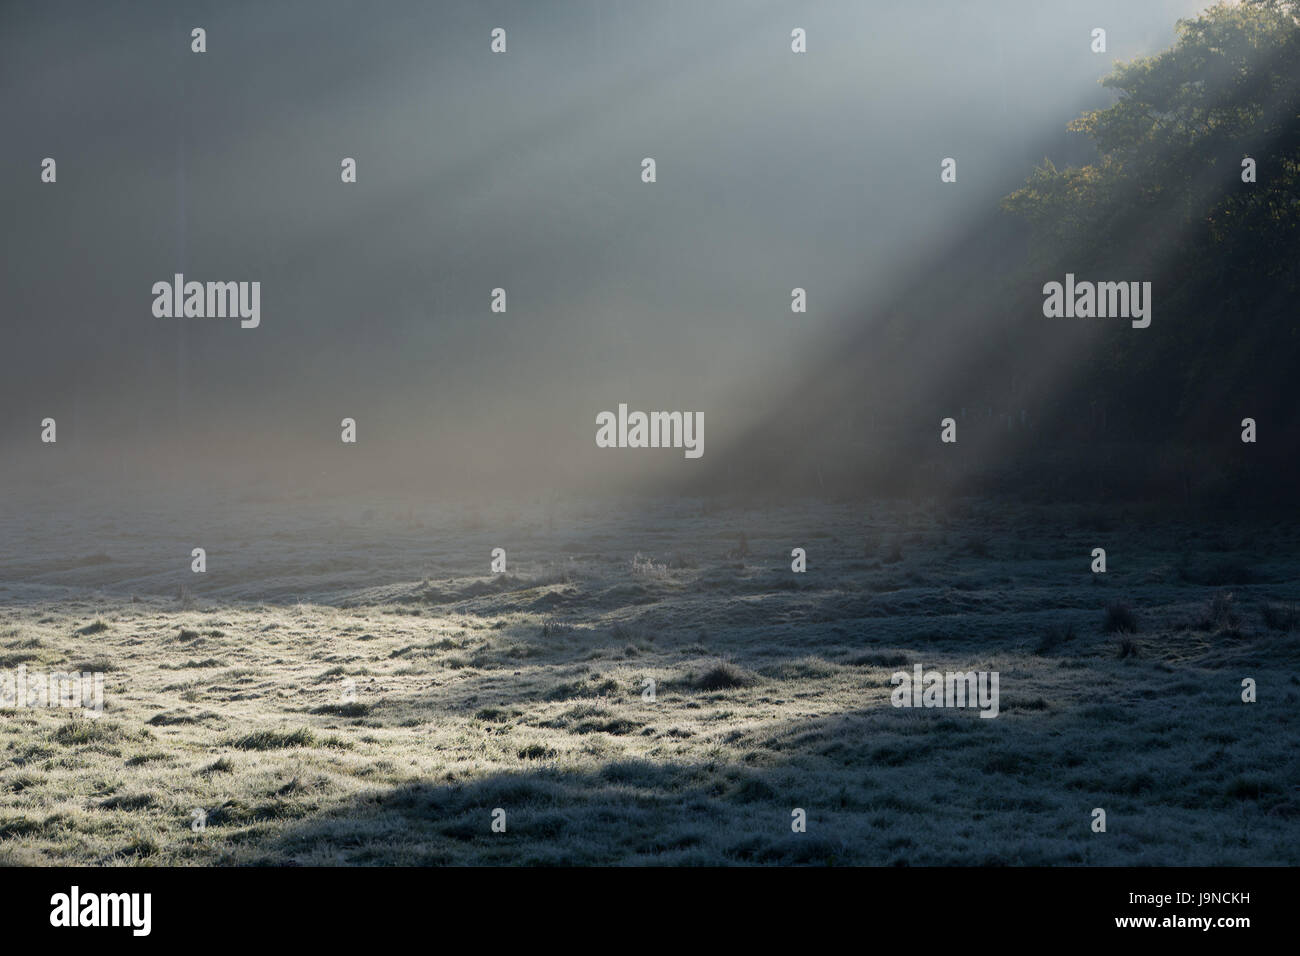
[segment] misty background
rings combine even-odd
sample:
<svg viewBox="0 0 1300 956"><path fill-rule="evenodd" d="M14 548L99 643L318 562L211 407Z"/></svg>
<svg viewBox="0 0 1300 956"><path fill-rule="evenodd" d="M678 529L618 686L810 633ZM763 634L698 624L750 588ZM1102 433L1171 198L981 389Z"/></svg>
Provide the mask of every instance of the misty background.
<svg viewBox="0 0 1300 956"><path fill-rule="evenodd" d="M1088 163L1095 150L1067 121L1117 99L1099 83L1116 62L1169 47L1177 20L1205 8L1195 0L1132 2L621 2L6 4L0 8L0 177L6 221L0 359L0 465L9 491L59 482L266 483L286 488L413 489L432 496L457 491L759 485L779 472L806 490L910 484L920 444L937 450L940 417L1039 415L1035 400L1071 368L1086 333L1043 324L1040 289L1010 273L1029 242L998 206L1047 157L1059 165ZM600 450L594 443L596 414L625 402L633 409L703 412L705 457L687 461L678 450ZM155 319L151 286L180 272L190 281L261 281L261 327L245 331L235 319ZM1027 342L988 336L987 313L1018 310L1057 355L1027 362L1048 385L1018 382L994 412L989 390L1007 384L1001 371L970 362L984 350L1006 355ZM1170 327L1157 287L1152 330L1098 319L1085 336L1158 335ZM997 461L1006 443L962 428L972 454ZM40 443L40 420L58 420L58 445ZM340 443L341 418L357 419L358 444ZM508 30L508 53L489 53L492 28ZM790 290L807 288L808 313L790 313ZM341 158L357 159L358 183L340 183ZM807 30L808 54L790 53L792 28ZM957 158L957 183L939 182L942 158ZM57 159L58 184L40 182L40 161ZM489 311L492 288L507 289L508 313ZM190 29L206 28L208 52L190 52ZM640 161L655 157L659 182L641 183ZM1107 29L1107 53L1090 52L1092 28ZM903 336L907 363L878 347Z"/></svg>

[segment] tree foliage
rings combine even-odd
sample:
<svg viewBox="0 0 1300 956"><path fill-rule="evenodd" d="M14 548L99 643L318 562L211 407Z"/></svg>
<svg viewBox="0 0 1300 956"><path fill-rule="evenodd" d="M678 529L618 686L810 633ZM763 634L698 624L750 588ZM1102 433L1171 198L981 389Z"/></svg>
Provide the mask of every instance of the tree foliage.
<svg viewBox="0 0 1300 956"><path fill-rule="evenodd" d="M1058 168L1048 160L1002 206L1029 223L1038 264L1118 280L1153 279L1159 311L1156 322L1177 323L1174 336L1165 327L1148 342L1132 336L1113 345L1114 378L1103 385L1122 400L1131 398L1135 387L1160 392L1173 412L1191 415L1198 403L1250 397L1282 412L1282 387L1292 393L1300 354L1296 301L1300 275L1300 0L1249 0L1241 4L1220 4L1178 25L1175 45L1160 54L1119 65L1102 83L1119 94L1113 105L1078 116L1067 128L1090 137L1098 151L1095 161L1080 168ZM1256 182L1242 182L1244 158L1257 162ZM1294 401L1286 398L1286 414L1295 420Z"/></svg>

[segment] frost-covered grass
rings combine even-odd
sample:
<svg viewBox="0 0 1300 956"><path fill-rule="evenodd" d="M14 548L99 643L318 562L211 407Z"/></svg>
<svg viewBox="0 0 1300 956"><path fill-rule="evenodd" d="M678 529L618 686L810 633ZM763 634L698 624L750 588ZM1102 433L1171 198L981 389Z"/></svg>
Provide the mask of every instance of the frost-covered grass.
<svg viewBox="0 0 1300 956"><path fill-rule="evenodd" d="M97 720L53 709L0 714L0 862L96 864L761 863L854 864L1300 864L1300 662L1294 610L1300 600L1300 534L1292 524L1229 520L1199 524L1129 509L1098 530L1090 509L1013 507L990 502L846 505L793 502L767 508L683 501L506 509L486 501L472 512L367 503L303 517L279 503L257 512L228 507L172 546L142 517L87 536L88 521L31 512L7 519L0 554L0 670L40 672L98 664L105 672L105 713ZM1002 714L892 708L890 674L919 663L933 670L998 670ZM189 573L190 537L208 548L208 573ZM1092 548L1107 548L1108 574L1090 574ZM488 572L492 547L510 555L505 575ZM791 547L807 549L808 573L790 572ZM1107 810L1107 833L1091 833L1093 807ZM1245 677L1258 682L1258 703L1240 701ZM792 809L807 811L807 833L791 832ZM506 810L506 833L492 833L492 809Z"/></svg>

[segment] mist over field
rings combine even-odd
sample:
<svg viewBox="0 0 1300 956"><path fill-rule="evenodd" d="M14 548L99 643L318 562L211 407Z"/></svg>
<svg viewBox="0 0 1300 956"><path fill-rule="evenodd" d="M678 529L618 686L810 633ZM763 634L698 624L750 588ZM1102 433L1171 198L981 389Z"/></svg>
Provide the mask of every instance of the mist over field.
<svg viewBox="0 0 1300 956"><path fill-rule="evenodd" d="M0 289L0 864L267 865L1299 865L1300 530L1294 518L1300 430L1293 383L1300 364L1300 22L1294 2L771 2L276 2L12 4L0 8L0 183L6 234ZM172 314L181 282L261 284L257 319ZM899 697L900 673L999 676L993 709ZM98 708L17 702L24 681L77 673L103 678ZM628 414L674 413L698 444L635 448ZM1078 284L1124 283L1124 314L1076 314ZM1054 281L1070 311L1050 314Z"/></svg>
<svg viewBox="0 0 1300 956"><path fill-rule="evenodd" d="M7 6L1 43L7 90L0 121L14 145L1 156L10 240L0 273L7 317L0 379L4 462L38 484L79 466L103 481L142 473L245 481L261 476L291 490L330 473L358 494L388 486L448 489L641 486L715 475L765 441L763 430L782 405L798 405L822 434L865 413L851 392L812 393L830 348L850 334L853 381L890 383L869 409L879 423L937 428L946 338L959 350L984 338L961 305L1016 261L1014 246L973 276L962 269L971 249L999 237L998 203L1045 157L1082 162L1090 145L1063 127L1077 113L1115 100L1098 82L1113 61L1161 49L1196 3L1099 3L1082 12L1028 1L991 4L824 3L797 12L811 52L792 56L788 6L774 3L388 3L382 13L331 3ZM710 444L700 463L667 454L613 455L594 447L595 414L624 401L633 408L702 410ZM151 285L179 273L198 281L260 280L263 302L258 329L213 319L153 319ZM903 319L925 343L906 346L906 381L882 358L894 302L919 276L943 297ZM892 442L852 449L836 442L825 455L905 467ZM59 460L30 438L44 416L60 422ZM483 36L509 19L509 53L485 56ZM358 447L339 449L337 423L347 415L359 422ZM60 162L55 189L31 172L44 155ZM189 52L190 21L207 27L209 52ZM938 182L939 160L961 162L956 188ZM1089 52L1089 30L1109 25L1109 52ZM659 182L645 187L639 178L642 157L658 160ZM808 289L808 312L791 315L790 288ZM341 187L338 164L356 158L357 184ZM507 313L488 309L496 287L509 292ZM793 437L779 430L765 439L781 451Z"/></svg>

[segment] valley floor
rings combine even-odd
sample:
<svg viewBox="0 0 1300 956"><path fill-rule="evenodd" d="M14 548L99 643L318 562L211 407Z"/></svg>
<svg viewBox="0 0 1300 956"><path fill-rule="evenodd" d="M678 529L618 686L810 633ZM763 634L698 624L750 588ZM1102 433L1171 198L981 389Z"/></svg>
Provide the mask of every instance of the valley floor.
<svg viewBox="0 0 1300 956"><path fill-rule="evenodd" d="M0 710L0 862L11 864L868 864L1300 865L1300 532L1293 523L1193 522L1125 509L1011 506L999 502L740 505L701 501L524 503L515 508L285 502L249 498L215 502L201 518L185 507L7 509L0 538L0 673L103 672L103 715L49 707ZM924 669L999 672L1001 713L891 707L891 673ZM206 548L207 572L190 572L191 547ZM1107 549L1107 573L1090 572L1094 547ZM807 549L807 572L791 572L793 547ZM488 570L494 547L506 549L506 573ZM1242 679L1256 681L1258 702L1242 703ZM806 811L807 832L792 832L794 809ZM1106 832L1092 832L1095 807L1106 810ZM496 809L504 810L505 833L491 829Z"/></svg>

